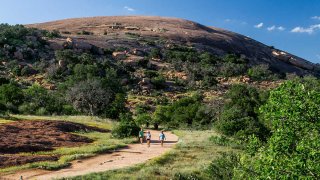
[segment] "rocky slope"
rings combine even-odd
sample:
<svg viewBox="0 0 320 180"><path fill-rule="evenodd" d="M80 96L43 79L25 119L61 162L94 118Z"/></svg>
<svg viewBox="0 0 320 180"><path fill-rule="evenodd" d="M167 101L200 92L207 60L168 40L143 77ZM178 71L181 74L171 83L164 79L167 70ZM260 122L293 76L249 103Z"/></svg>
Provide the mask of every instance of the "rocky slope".
<svg viewBox="0 0 320 180"><path fill-rule="evenodd" d="M26 25L32 27L48 30L58 30L63 34L63 38L57 38L51 41L51 48L60 49L65 42L67 37L71 37L80 49L90 49L92 45L102 48L127 47L136 51L146 52L154 46L161 48L169 47L174 44L179 45L186 45L195 47L198 50L205 50L217 55L224 55L228 53L233 53L238 54L248 59L250 64L269 64L273 70L284 73L293 72L300 74L314 73L315 69L318 69L316 65L299 57L263 44L248 37L222 29L213 27L208 27L191 21L174 18L139 16L116 16L112 17L97 17L69 19L43 23Z"/></svg>

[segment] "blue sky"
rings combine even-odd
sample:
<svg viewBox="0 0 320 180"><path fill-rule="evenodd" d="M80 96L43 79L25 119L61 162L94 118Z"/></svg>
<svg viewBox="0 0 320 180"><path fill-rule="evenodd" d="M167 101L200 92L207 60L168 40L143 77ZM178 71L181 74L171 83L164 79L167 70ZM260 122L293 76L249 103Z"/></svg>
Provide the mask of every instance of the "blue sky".
<svg viewBox="0 0 320 180"><path fill-rule="evenodd" d="M76 17L100 16L119 15L145 15L175 17L192 20L210 26L214 26L227 29L248 36L261 42L292 53L299 56L316 63L320 63L320 0L195 0L92 0L1 0L0 11L0 23L19 24L24 24L40 22Z"/></svg>

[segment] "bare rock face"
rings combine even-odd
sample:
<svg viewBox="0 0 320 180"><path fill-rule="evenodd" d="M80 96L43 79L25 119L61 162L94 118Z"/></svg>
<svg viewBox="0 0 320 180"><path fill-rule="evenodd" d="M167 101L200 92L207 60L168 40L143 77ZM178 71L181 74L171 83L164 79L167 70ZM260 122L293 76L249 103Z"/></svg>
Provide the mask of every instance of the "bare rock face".
<svg viewBox="0 0 320 180"><path fill-rule="evenodd" d="M272 52L273 56L274 56L280 60L293 65L300 68L308 70L313 70L315 65L303 59L292 55L282 51L279 51L275 50Z"/></svg>
<svg viewBox="0 0 320 180"><path fill-rule="evenodd" d="M128 49L136 49L129 53L133 55L141 56L146 55L140 50L145 49L147 53L152 47L163 48L167 48L174 44L192 46L201 51L208 51L219 56L222 56L231 52L246 57L251 65L264 64L268 64L271 68L283 73L295 73L299 75L306 74L314 71L316 65L291 54L266 45L248 37L226 30L214 27L205 26L198 23L182 19L174 18L155 17L147 16L112 16L110 17L102 17L80 18L70 19L37 24L28 25L28 26L47 30L52 30L67 31L71 33L72 39L67 40L67 44L72 44L74 48L87 50L94 46L101 48L125 47ZM118 52L112 56L120 59L125 58L126 54L122 52ZM86 36L76 35L81 31L93 32L94 33ZM154 42L160 40L164 43L154 45ZM141 44L142 39L148 40Z"/></svg>

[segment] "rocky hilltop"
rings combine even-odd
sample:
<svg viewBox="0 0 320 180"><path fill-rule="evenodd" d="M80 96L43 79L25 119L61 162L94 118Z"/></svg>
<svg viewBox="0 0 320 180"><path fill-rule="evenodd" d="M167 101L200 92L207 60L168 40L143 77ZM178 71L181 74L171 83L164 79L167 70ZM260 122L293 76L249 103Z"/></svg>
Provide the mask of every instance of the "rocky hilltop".
<svg viewBox="0 0 320 180"><path fill-rule="evenodd" d="M191 46L200 51L207 51L219 56L231 53L237 54L244 58L248 59L250 65L264 64L268 64L272 70L284 73L296 73L300 75L310 73L314 74L314 70L318 67L316 65L306 60L286 52L264 44L242 35L233 32L218 28L205 26L198 23L186 20L174 18L139 16L114 16L112 17L101 17L79 18L61 20L37 24L31 24L26 26L48 30L57 30L62 33L65 37L70 37L77 43L80 48L91 48L91 45L101 48L109 48L124 47L138 51L145 52L155 46L159 48L167 48L173 45L184 45ZM51 41L53 47L59 49L65 42L65 38L57 38Z"/></svg>

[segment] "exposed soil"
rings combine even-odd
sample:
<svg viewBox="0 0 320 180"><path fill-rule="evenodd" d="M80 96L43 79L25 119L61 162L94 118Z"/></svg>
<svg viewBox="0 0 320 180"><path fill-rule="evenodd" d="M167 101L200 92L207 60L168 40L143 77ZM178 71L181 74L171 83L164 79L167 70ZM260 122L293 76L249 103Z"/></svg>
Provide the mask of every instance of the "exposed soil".
<svg viewBox="0 0 320 180"><path fill-rule="evenodd" d="M47 151L52 150L58 147L71 147L93 142L93 140L86 137L73 134L70 132L87 131L91 131L106 132L106 130L94 127L87 126L82 124L75 123L62 121L21 121L5 124L0 126L0 167L3 167L16 165L20 165L33 162L42 161L50 161L57 160L58 157L54 156L23 156L17 155L17 153L26 152L30 152Z"/></svg>
<svg viewBox="0 0 320 180"><path fill-rule="evenodd" d="M29 156L11 155L0 155L0 168L12 166L22 165L24 164L36 162L43 161L57 161L58 159L58 157L56 156L43 156L37 155L33 156Z"/></svg>
<svg viewBox="0 0 320 180"><path fill-rule="evenodd" d="M22 176L24 180L44 180L66 178L92 173L103 172L108 170L112 170L132 166L141 163L143 163L151 159L162 155L170 150L178 141L178 137L170 132L165 132L166 140L162 148L158 140L159 134L161 132L157 131L151 130L152 137L151 146L148 148L146 143L140 144L131 144L124 148L118 149L111 153L106 154L102 154L91 158L80 160L73 161L71 166L67 168L56 171L40 170L34 169L16 172L12 174L0 176L0 180L2 178L6 180L14 180L18 179Z"/></svg>

